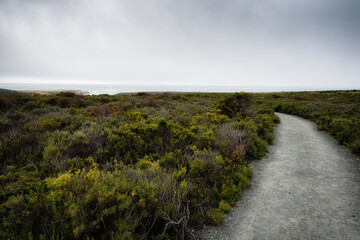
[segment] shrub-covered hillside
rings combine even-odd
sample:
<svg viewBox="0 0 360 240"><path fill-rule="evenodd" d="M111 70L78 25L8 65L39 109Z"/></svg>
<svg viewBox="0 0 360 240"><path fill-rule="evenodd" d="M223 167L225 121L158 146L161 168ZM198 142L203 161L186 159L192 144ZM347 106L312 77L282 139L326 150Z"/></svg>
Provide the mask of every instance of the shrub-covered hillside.
<svg viewBox="0 0 360 240"><path fill-rule="evenodd" d="M312 92L274 93L276 94L258 94L257 96L259 97L276 111L300 116L314 121L317 125L319 130L324 130L335 137L341 145L342 144L348 147L356 154L360 157L360 91L334 91Z"/></svg>
<svg viewBox="0 0 360 240"><path fill-rule="evenodd" d="M53 96L0 96L0 222L0 239L176 239L191 238L191 230L204 224L220 225L223 221L223 216L238 199L243 189L249 187L252 174L247 162L265 156L268 143L272 143L274 126L279 120L270 108L263 105L248 93L224 94L150 94L144 93L114 96L80 96L70 93L64 93Z"/></svg>

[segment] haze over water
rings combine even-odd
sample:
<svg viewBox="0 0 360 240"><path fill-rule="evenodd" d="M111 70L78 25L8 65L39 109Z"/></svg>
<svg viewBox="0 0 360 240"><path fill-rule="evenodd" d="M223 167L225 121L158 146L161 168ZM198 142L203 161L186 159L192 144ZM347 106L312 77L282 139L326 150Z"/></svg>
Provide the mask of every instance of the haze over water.
<svg viewBox="0 0 360 240"><path fill-rule="evenodd" d="M56 84L14 83L0 83L0 88L15 90L81 90L91 95L107 94L111 95L119 93L140 92L239 92L243 91L248 92L269 92L292 91L302 91L325 90L338 90L333 88L321 88L299 87L285 87L265 86L261 87L257 86L232 86L210 85L192 85L158 84L62 84L58 83Z"/></svg>

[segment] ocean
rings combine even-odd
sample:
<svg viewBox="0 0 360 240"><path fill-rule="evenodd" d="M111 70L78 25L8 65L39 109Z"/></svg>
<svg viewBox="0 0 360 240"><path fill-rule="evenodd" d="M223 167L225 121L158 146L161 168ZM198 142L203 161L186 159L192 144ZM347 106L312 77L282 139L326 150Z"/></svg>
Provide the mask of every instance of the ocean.
<svg viewBox="0 0 360 240"><path fill-rule="evenodd" d="M339 90L337 89L294 87L264 86L232 86L210 85L181 85L159 84L65 84L57 83L51 84L29 83L0 83L0 88L12 90L81 90L86 92L90 95L108 94L113 95L119 93L144 92L230 92L271 92L294 91L304 91L327 90Z"/></svg>

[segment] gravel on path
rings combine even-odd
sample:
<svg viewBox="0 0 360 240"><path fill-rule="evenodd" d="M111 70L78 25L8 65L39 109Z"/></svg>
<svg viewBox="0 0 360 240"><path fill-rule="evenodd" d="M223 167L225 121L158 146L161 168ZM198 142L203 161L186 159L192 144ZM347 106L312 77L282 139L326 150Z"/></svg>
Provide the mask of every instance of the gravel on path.
<svg viewBox="0 0 360 240"><path fill-rule="evenodd" d="M224 224L220 227L206 227L197 235L202 239L236 239L241 240L254 239L258 240L267 239L339 239L360 240L360 159L343 146L339 145L336 140L324 132L318 131L315 124L302 118L285 114L277 113L282 121L275 130L275 138L274 145L270 146L268 156L260 161L250 163L254 172L251 187L245 191L237 206L232 209L226 216Z"/></svg>

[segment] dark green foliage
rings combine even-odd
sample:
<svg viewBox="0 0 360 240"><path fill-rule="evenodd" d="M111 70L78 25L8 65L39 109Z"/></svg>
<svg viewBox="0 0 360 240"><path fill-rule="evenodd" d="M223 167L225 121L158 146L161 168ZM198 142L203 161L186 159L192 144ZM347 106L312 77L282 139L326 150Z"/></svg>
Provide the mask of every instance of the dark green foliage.
<svg viewBox="0 0 360 240"><path fill-rule="evenodd" d="M49 96L15 96L0 97L0 183L0 239L183 239L191 237L191 229L206 224L220 225L224 220L224 215L238 199L243 189L249 187L252 174L247 161L265 156L268 143L272 143L273 128L278 121L271 108L260 101L253 103L253 95L245 93L229 94L157 94L143 93L113 96L79 96L72 93L61 93ZM347 128L349 123L338 120L335 128Z"/></svg>
<svg viewBox="0 0 360 240"><path fill-rule="evenodd" d="M234 117L238 115L243 116L247 116L250 114L249 110L250 110L249 106L250 107L252 96L251 94L243 92L239 93L235 93L234 95L224 98L226 99L221 100L219 104L219 108L223 114L224 114L230 117Z"/></svg>
<svg viewBox="0 0 360 240"><path fill-rule="evenodd" d="M0 96L18 96L29 95L29 94L16 91L9 90L0 88Z"/></svg>

